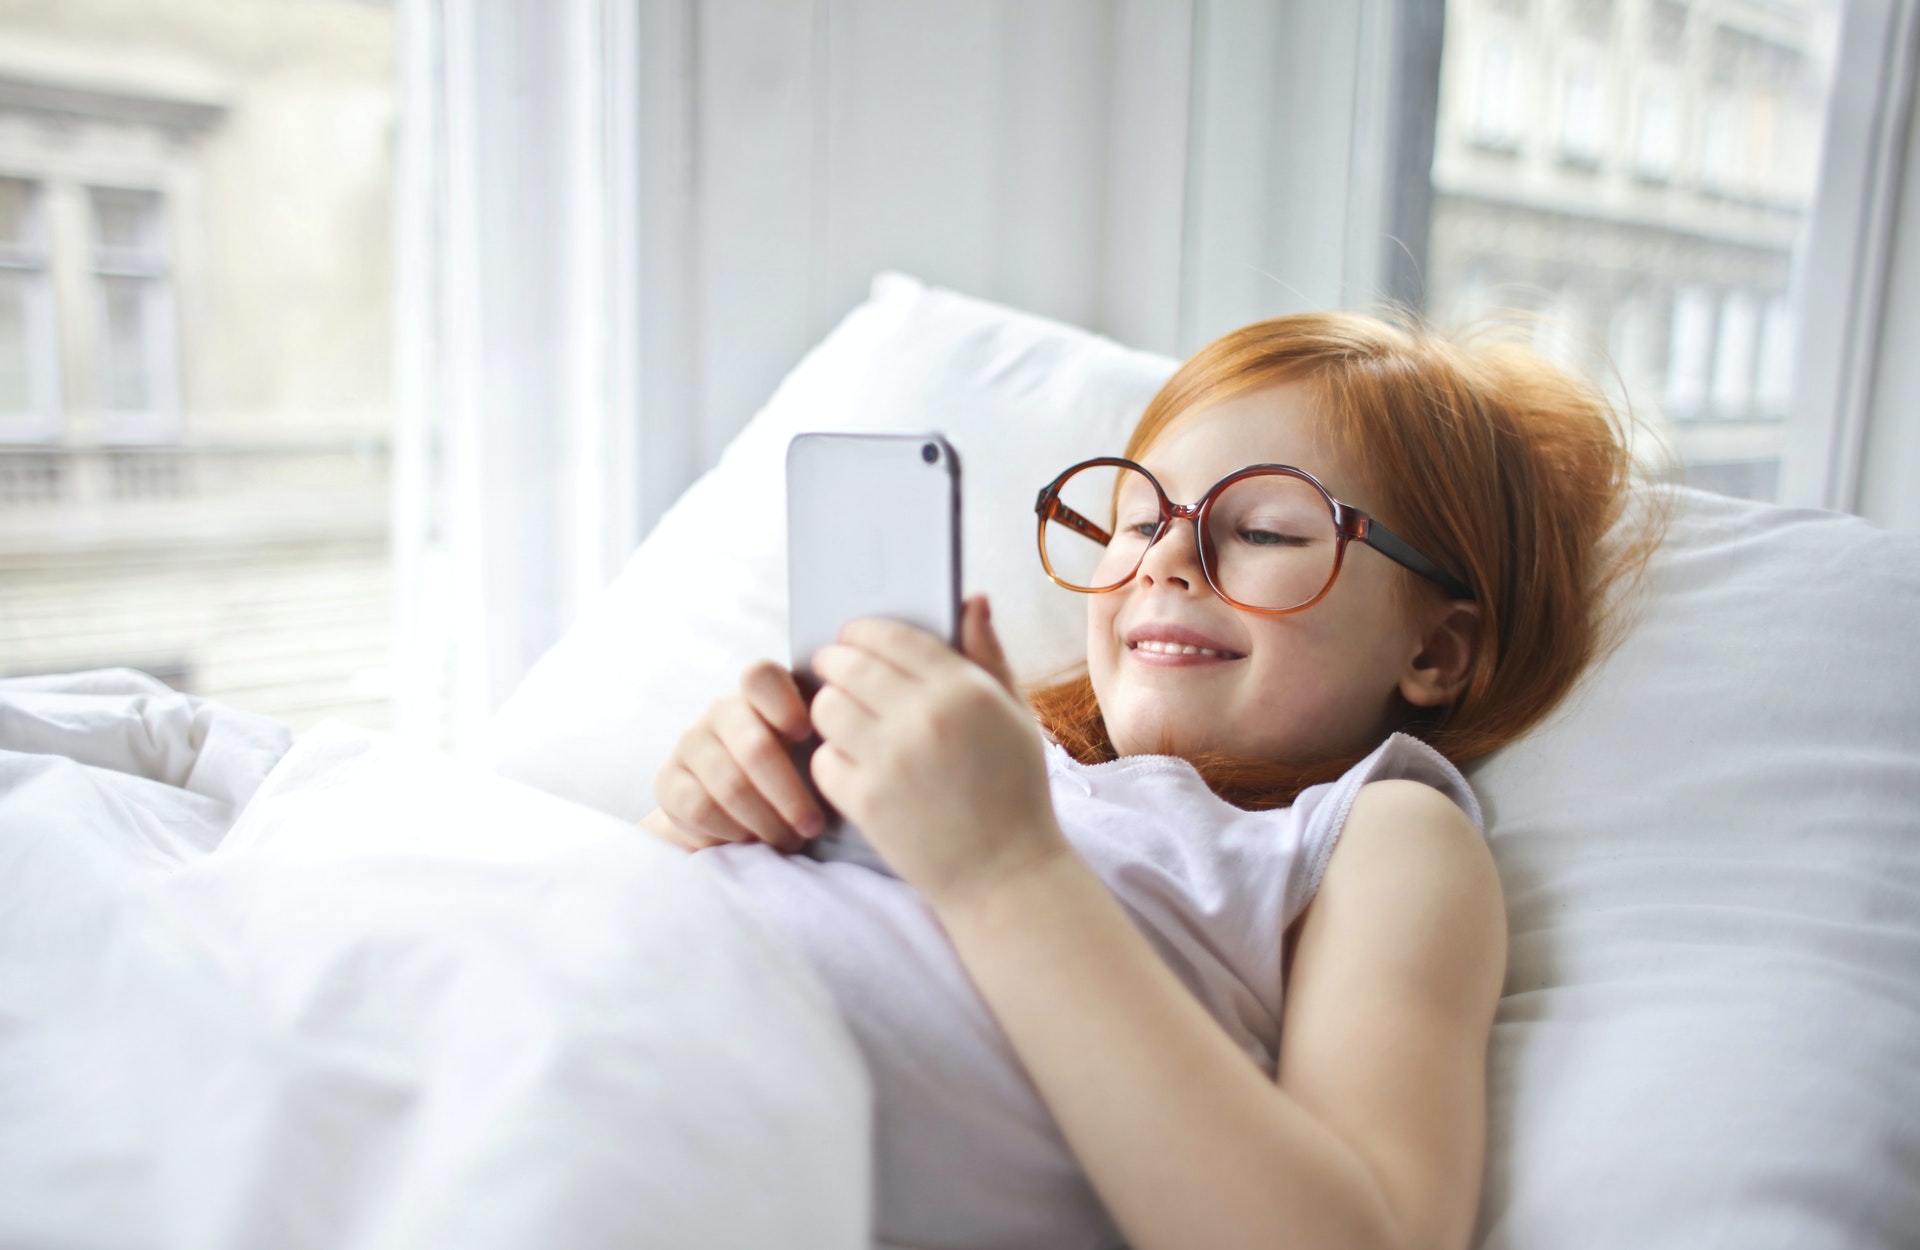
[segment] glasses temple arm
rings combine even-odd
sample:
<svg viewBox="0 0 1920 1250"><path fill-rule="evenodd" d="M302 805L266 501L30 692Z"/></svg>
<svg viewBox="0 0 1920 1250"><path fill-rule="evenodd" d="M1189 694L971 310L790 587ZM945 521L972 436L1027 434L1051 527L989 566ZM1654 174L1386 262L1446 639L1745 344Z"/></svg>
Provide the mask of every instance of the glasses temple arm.
<svg viewBox="0 0 1920 1250"><path fill-rule="evenodd" d="M1043 492L1036 509L1043 520L1052 520L1103 546L1111 541L1111 534L1059 500L1057 496L1050 497Z"/></svg>
<svg viewBox="0 0 1920 1250"><path fill-rule="evenodd" d="M1376 520L1358 513L1354 536L1390 559L1438 585L1453 599L1475 600L1472 589L1443 570L1431 560Z"/></svg>

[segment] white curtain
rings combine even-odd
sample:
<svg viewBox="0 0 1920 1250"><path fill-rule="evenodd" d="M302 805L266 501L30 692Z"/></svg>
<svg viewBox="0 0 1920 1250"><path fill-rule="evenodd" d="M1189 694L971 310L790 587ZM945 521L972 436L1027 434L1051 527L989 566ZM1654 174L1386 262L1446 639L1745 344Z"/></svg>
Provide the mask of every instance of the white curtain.
<svg viewBox="0 0 1920 1250"><path fill-rule="evenodd" d="M396 573L396 730L406 736L462 748L536 658L605 584L639 538L637 299L637 0L587 0L544 6L509 0L401 0L398 230Z"/></svg>

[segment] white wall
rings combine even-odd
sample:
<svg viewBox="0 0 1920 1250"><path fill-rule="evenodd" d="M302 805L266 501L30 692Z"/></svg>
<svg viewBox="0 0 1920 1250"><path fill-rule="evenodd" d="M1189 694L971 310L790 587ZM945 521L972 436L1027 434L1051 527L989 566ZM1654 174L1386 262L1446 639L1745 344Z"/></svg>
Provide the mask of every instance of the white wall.
<svg viewBox="0 0 1920 1250"><path fill-rule="evenodd" d="M713 459L800 354L863 296L873 273L889 268L1109 334L1131 345L1177 354L1256 316L1379 296L1386 174L1383 92L1397 0L1331 5L1250 0L661 0L641 7L644 348L644 525Z"/></svg>

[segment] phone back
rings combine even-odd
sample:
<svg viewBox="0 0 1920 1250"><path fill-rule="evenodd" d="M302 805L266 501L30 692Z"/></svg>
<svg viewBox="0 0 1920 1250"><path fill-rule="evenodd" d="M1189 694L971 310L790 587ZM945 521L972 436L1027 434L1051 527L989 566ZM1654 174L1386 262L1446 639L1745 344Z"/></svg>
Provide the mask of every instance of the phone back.
<svg viewBox="0 0 1920 1250"><path fill-rule="evenodd" d="M951 446L939 435L800 434L791 441L787 455L790 665L808 698L818 686L810 658L854 618L880 616L904 621L957 644L961 583L959 461ZM809 854L825 859L848 859L885 872L884 864L859 835L829 809L829 830L809 843ZM804 777L810 746L797 753Z"/></svg>
<svg viewBox="0 0 1920 1250"><path fill-rule="evenodd" d="M787 457L790 641L794 670L809 679L812 653L834 641L844 623L864 615L900 619L954 642L960 601L958 461L952 449L940 435L801 434L792 440Z"/></svg>

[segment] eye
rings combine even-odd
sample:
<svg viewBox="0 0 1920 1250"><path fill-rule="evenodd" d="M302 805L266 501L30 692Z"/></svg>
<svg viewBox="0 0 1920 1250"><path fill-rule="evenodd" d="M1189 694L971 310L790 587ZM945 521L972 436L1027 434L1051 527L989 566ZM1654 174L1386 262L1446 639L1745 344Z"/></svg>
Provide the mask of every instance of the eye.
<svg viewBox="0 0 1920 1250"><path fill-rule="evenodd" d="M1142 540L1150 540L1160 522L1158 509L1135 506L1123 508L1115 519L1114 536L1116 540L1122 538Z"/></svg>
<svg viewBox="0 0 1920 1250"><path fill-rule="evenodd" d="M1259 547L1303 547L1311 544L1312 538L1308 535L1288 532L1258 523L1239 527L1236 532L1239 539L1249 545Z"/></svg>

